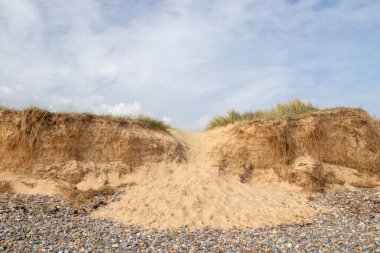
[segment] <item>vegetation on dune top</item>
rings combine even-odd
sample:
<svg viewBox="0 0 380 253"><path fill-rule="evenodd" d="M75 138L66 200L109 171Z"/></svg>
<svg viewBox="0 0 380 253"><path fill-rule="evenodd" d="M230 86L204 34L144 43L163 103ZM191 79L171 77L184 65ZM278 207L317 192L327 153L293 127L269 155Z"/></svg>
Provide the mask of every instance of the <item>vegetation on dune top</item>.
<svg viewBox="0 0 380 253"><path fill-rule="evenodd" d="M380 119L375 119L375 125L380 132Z"/></svg>
<svg viewBox="0 0 380 253"><path fill-rule="evenodd" d="M150 129L167 131L167 130L171 127L162 121L154 119L148 116L143 115L135 116L120 116L107 115L102 117L108 118L114 121L116 121L122 124L131 124L131 123L142 127Z"/></svg>
<svg viewBox="0 0 380 253"><path fill-rule="evenodd" d="M34 111L47 115L52 115L54 114L69 117L75 118L76 117L89 119L96 118L101 118L116 122L123 126L137 125L138 126L149 129L166 131L171 127L162 121L157 120L145 115L132 116L126 115L121 116L109 115L97 115L92 113L86 112L62 112L52 113L44 109L36 107L29 107L25 109L17 112L26 113ZM0 106L0 110L17 111L10 109Z"/></svg>
<svg viewBox="0 0 380 253"><path fill-rule="evenodd" d="M253 112L248 112L240 113L234 110L229 111L226 116L217 116L213 118L209 124L206 129L207 130L226 125L242 121L250 121L260 119L271 119L285 117L293 117L301 115L307 113L312 112L320 110L314 106L310 103L306 103L298 99L293 99L287 103L279 104L273 108L268 110L261 110Z"/></svg>

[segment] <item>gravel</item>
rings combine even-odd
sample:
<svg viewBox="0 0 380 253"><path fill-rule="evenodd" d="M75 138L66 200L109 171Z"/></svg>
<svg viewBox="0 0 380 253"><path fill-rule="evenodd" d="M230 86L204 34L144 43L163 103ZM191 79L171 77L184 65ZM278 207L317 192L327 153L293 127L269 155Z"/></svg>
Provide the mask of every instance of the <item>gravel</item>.
<svg viewBox="0 0 380 253"><path fill-rule="evenodd" d="M175 230L146 230L139 226L125 226L119 223L104 219L94 219L87 215L89 206L85 207L86 212L71 208L61 196L27 195L0 195L0 252L7 252L178 252L329 252L380 252L380 191L365 189L361 189L356 191L342 190L333 195L320 195L310 198L310 205L325 205L328 211L320 214L311 221L300 224L241 229L237 228L228 229L208 228L199 229L186 227Z"/></svg>

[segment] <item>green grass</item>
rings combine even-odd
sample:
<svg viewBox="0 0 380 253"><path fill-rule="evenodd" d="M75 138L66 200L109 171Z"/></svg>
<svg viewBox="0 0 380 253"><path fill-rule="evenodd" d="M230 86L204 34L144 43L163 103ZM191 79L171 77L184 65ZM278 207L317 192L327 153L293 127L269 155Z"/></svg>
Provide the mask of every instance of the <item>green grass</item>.
<svg viewBox="0 0 380 253"><path fill-rule="evenodd" d="M238 122L245 121L250 121L260 119L271 119L285 117L293 117L307 113L312 112L320 110L314 106L310 103L305 103L298 99L293 99L287 103L279 104L273 108L268 110L261 110L253 112L248 112L240 113L234 110L229 111L226 116L217 116L213 118L209 124L206 129L208 130L217 127L224 126Z"/></svg>

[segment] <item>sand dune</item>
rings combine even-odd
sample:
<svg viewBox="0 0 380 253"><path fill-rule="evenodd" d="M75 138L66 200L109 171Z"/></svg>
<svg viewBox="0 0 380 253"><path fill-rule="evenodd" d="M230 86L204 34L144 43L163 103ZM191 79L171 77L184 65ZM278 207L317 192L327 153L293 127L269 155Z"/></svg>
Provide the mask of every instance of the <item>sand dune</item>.
<svg viewBox="0 0 380 253"><path fill-rule="evenodd" d="M55 114L45 117L46 112L33 110L29 112L1 111L0 133L1 151L0 181L6 182L14 193L33 194L62 194L62 187L70 187L79 191L109 187L123 187L127 190L120 200L109 204L94 212L92 216L114 219L126 224L140 224L147 228L176 228L184 226L207 227L252 227L270 224L290 223L308 220L318 213L324 211L323 207L309 205L308 198L313 191L329 194L342 187L380 187L380 134L368 115L364 111L347 109L312 114L302 118L259 121L233 125L200 133L184 132L176 130L157 131L138 126L126 126L106 118L85 118L74 115Z"/></svg>

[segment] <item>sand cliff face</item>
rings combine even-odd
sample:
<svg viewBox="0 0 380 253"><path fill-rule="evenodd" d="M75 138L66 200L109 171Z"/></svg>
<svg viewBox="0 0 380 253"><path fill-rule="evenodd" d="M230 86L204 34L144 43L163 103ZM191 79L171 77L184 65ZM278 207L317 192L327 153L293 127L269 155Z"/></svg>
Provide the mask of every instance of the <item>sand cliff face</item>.
<svg viewBox="0 0 380 253"><path fill-rule="evenodd" d="M247 166L258 169L266 169L280 166L282 167L292 165L298 157L305 156L311 157L317 161L356 169L362 172L379 175L380 171L380 133L375 122L365 111L358 109L337 109L337 110L317 112L303 117L253 121L249 123L236 124L225 128L218 141L211 152L211 156L215 161L215 166L224 172L243 175Z"/></svg>
<svg viewBox="0 0 380 253"><path fill-rule="evenodd" d="M180 162L185 159L184 147L168 131L158 131L118 122L104 117L97 117L89 115L53 113L37 109L30 109L22 111L0 110L0 158L2 170L12 171L37 176L62 179L74 183L79 183L88 172L97 170L98 172L110 170L123 174L131 172L137 167L150 163L167 162Z"/></svg>

